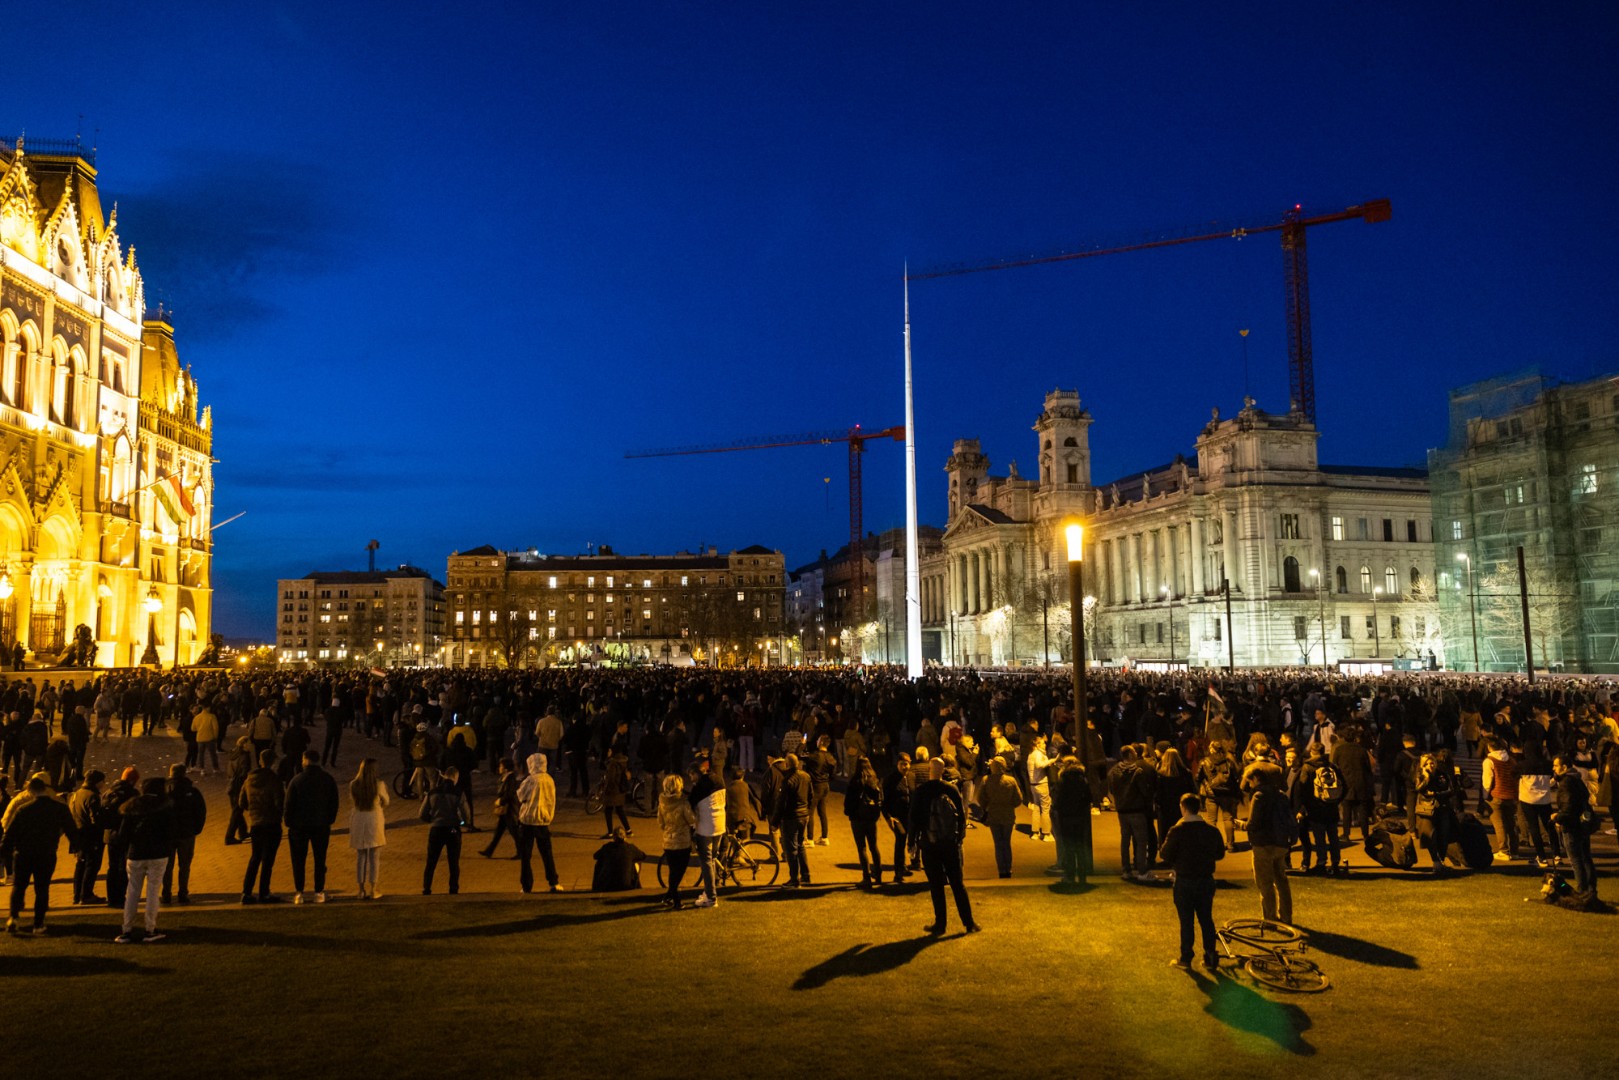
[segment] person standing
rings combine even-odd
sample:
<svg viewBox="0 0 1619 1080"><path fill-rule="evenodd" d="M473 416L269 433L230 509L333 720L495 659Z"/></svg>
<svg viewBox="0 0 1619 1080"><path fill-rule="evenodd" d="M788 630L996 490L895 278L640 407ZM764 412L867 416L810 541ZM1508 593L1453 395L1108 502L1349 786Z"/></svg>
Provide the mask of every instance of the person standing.
<svg viewBox="0 0 1619 1080"><path fill-rule="evenodd" d="M103 798L100 820L104 828L107 860L106 886L107 892L106 902L109 907L119 908L123 906L128 883L127 870L127 857L120 831L122 807L139 795L139 772L134 766L127 766L120 774L119 780L113 783Z"/></svg>
<svg viewBox="0 0 1619 1080"><path fill-rule="evenodd" d="M1094 868L1091 813L1091 790L1085 766L1073 754L1065 754L1057 764L1057 780L1053 797L1058 859L1064 883L1070 885L1084 885Z"/></svg>
<svg viewBox="0 0 1619 1080"><path fill-rule="evenodd" d="M547 765L560 771L562 764L562 745L565 732L564 725L553 704L535 724L535 734L539 753L544 755Z"/></svg>
<svg viewBox="0 0 1619 1080"><path fill-rule="evenodd" d="M1225 855L1227 848L1219 829L1205 820L1202 814L1202 798L1189 792L1180 799L1182 817L1170 830L1159 850L1162 860L1174 870L1173 898L1180 926L1180 952L1174 965L1184 970L1190 968L1193 954L1195 920L1202 933L1204 966L1212 972L1218 967L1218 948L1212 914L1215 864Z"/></svg>
<svg viewBox="0 0 1619 1080"><path fill-rule="evenodd" d="M1591 850L1591 832L1586 823L1591 810L1590 791L1584 779L1572 765L1568 756L1560 755L1552 760L1555 779L1552 808L1552 820L1562 837L1563 849L1575 874L1574 891L1583 894L1588 893L1593 901L1596 896L1596 872ZM1594 817L1590 826L1594 829Z"/></svg>
<svg viewBox="0 0 1619 1080"><path fill-rule="evenodd" d="M1494 861L1507 862L1518 855L1518 764L1498 739L1491 737L1484 740L1487 752L1482 764L1481 787L1487 799L1493 832Z"/></svg>
<svg viewBox="0 0 1619 1080"><path fill-rule="evenodd" d="M877 824L882 812L883 792L869 758L862 756L855 761L850 770L850 778L845 794L843 810L849 820L862 872L861 889L874 889L881 884L882 860L877 841Z"/></svg>
<svg viewBox="0 0 1619 1080"><path fill-rule="evenodd" d="M781 776L770 820L780 834L782 855L787 864L789 879L782 887L795 888L810 884L810 876L805 845L805 830L808 825L813 797L810 778L799 766L796 754L788 754L783 760Z"/></svg>
<svg viewBox="0 0 1619 1080"><path fill-rule="evenodd" d="M1048 771L1050 760L1046 753L1046 737L1036 732L1029 739L1031 744L1023 755L1023 765L1026 771L1031 812L1031 839L1044 842L1054 842L1050 819L1051 801Z"/></svg>
<svg viewBox="0 0 1619 1080"><path fill-rule="evenodd" d="M362 900L376 899L381 895L377 890L380 848L386 844L385 813L389 800L388 788L377 778L377 759L365 757L349 787L352 806L349 822L349 844L356 854L356 878L359 895Z"/></svg>
<svg viewBox="0 0 1619 1080"><path fill-rule="evenodd" d="M273 750L265 749L258 754L258 767L248 774L238 798L238 804L243 812L251 848L242 889L241 904L279 902L270 890L271 876L282 837L282 822L285 804L285 791L274 768L275 755ZM255 879L259 885L256 899L253 891Z"/></svg>
<svg viewBox="0 0 1619 1080"><path fill-rule="evenodd" d="M1273 764L1257 769L1257 762L1250 769L1255 788L1249 812L1248 826L1254 882L1260 893L1263 919L1274 922L1292 924L1292 899L1285 865L1293 844L1297 838L1297 820L1293 807L1281 789L1282 771Z"/></svg>
<svg viewBox="0 0 1619 1080"><path fill-rule="evenodd" d="M1008 773L1005 761L999 756L989 759L989 777L979 786L978 801L991 834L998 874L1001 879L1012 878L1012 849L1011 838L1015 827L1017 810L1022 802L1021 791L1014 777ZM1087 788L1084 806L1088 809L1089 796Z"/></svg>
<svg viewBox="0 0 1619 1080"><path fill-rule="evenodd" d="M903 751L897 755L893 769L883 781L883 815L891 830L894 839L893 860L895 884L901 884L909 874L907 859L911 845L909 841L909 818L912 795L910 777L911 757ZM1021 803L1021 788L1018 795Z"/></svg>
<svg viewBox="0 0 1619 1080"><path fill-rule="evenodd" d="M325 882L330 831L338 812L339 796L335 779L320 766L320 755L308 749L303 755L303 768L287 787L284 814L294 887L294 904L304 904L305 867L306 857L313 855L314 903L326 903Z"/></svg>
<svg viewBox="0 0 1619 1080"><path fill-rule="evenodd" d="M945 886L949 885L964 930L971 934L982 929L973 919L970 901L964 885L961 848L966 832L966 816L960 792L956 786L945 781L946 761L935 756L929 763L931 777L917 788L912 797L908 831L921 855L924 872L928 880L934 915L933 921L924 928L931 935L942 935L946 927Z"/></svg>
<svg viewBox="0 0 1619 1080"><path fill-rule="evenodd" d="M421 820L428 822L427 857L423 875L422 895L431 895L433 879L442 853L448 865L449 895L457 895L459 890L459 861L462 831L466 818L465 797L460 787L458 770L453 766L443 770L437 787L424 799L420 814Z"/></svg>
<svg viewBox="0 0 1619 1080"><path fill-rule="evenodd" d="M80 905L103 903L105 899L94 894L95 882L100 873L106 838L103 817L101 789L106 777L100 770L90 770L85 776L81 785L70 798L68 804L73 817L76 840L76 860L73 882L73 904Z"/></svg>
<svg viewBox="0 0 1619 1080"><path fill-rule="evenodd" d="M714 772L714 757L700 753L694 762L696 776L688 798L696 816L694 836L699 861L701 893L694 905L701 908L713 908L718 902L715 880L716 841L726 830L726 789ZM717 728L716 739L724 738Z"/></svg>
<svg viewBox="0 0 1619 1080"><path fill-rule="evenodd" d="M1120 761L1111 771L1108 778L1109 792L1119 820L1120 834L1121 876L1127 880L1148 879L1150 862L1148 851L1152 828L1151 819L1154 773L1140 763L1138 752L1133 745L1126 744L1119 749Z"/></svg>
<svg viewBox="0 0 1619 1080"><path fill-rule="evenodd" d="M64 714L61 727L62 733L68 740L70 751L71 775L82 775L87 749L91 739L90 721L87 706L80 703Z"/></svg>
<svg viewBox="0 0 1619 1080"><path fill-rule="evenodd" d="M227 796L231 810L224 840L226 846L240 844L246 840L248 833L247 824L240 797L248 776L252 772L255 756L251 740L245 735L238 739L227 760L228 785Z"/></svg>
<svg viewBox="0 0 1619 1080"><path fill-rule="evenodd" d="M679 775L672 773L664 778L658 809L658 820L661 831L667 886L661 905L669 910L677 910L682 906L679 894L679 887L690 861L692 846L692 831L696 824L696 816L684 794L684 785Z"/></svg>
<svg viewBox="0 0 1619 1080"><path fill-rule="evenodd" d="M120 835L128 855L128 884L126 890L121 933L114 941L119 944L153 943L166 937L156 928L160 905L159 896L163 875L174 853L175 821L174 808L167 796L166 783L162 778L154 777L142 782L142 794L123 806ZM135 937L135 919L140 912L143 886L145 890L144 937Z"/></svg>
<svg viewBox="0 0 1619 1080"><path fill-rule="evenodd" d="M0 819L0 854L12 869L12 890L7 933L20 933L20 918L26 890L31 885L34 891L33 935L45 935L49 902L49 889L62 836L74 829L73 816L67 805L50 790L45 775L37 772L30 779L23 794L12 801Z"/></svg>
<svg viewBox="0 0 1619 1080"><path fill-rule="evenodd" d="M190 904L189 889L190 871L194 855L196 839L205 825L207 812L206 802L201 792L190 779L185 766L179 763L170 766L170 775L167 786L167 796L172 807L174 820L173 836L174 854L165 866L162 885L162 903L175 902L174 881L178 869L178 886L177 902L182 905Z"/></svg>
<svg viewBox="0 0 1619 1080"><path fill-rule="evenodd" d="M1308 747L1307 758L1301 769L1296 789L1305 832L1302 866L1304 873L1337 874L1340 863L1340 846L1338 838L1339 804L1342 799L1342 786L1335 767L1328 760L1322 744L1313 741Z"/></svg>
<svg viewBox="0 0 1619 1080"><path fill-rule="evenodd" d="M191 722L191 726L197 748L196 759L200 774L206 776L209 770L205 765L211 759L213 771L217 773L220 769L218 745L220 733L219 719L205 699L197 708Z"/></svg>
<svg viewBox="0 0 1619 1080"><path fill-rule="evenodd" d="M556 802L556 786L549 770L549 759L543 754L535 753L527 759L528 773L516 790L514 798L516 805L516 835L520 868L520 887L525 894L531 892L533 886L532 851L538 847L548 885L553 892L563 891L555 865L550 828L555 816Z"/></svg>
<svg viewBox="0 0 1619 1080"><path fill-rule="evenodd" d="M807 755L801 762L802 769L809 777L811 788L811 809L805 843L825 847L829 842L826 803L830 793L830 787L833 775L838 770L838 760L831 750L832 738L828 735L822 735L817 740L816 749ZM815 830L817 820L821 829L817 837Z"/></svg>

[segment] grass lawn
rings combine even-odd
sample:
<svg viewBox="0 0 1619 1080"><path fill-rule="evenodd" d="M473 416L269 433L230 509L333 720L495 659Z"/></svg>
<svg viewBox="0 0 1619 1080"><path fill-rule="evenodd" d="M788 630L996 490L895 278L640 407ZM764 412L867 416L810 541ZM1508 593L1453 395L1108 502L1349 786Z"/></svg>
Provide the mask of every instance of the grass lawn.
<svg viewBox="0 0 1619 1080"><path fill-rule="evenodd" d="M849 889L739 894L712 911L661 912L640 896L497 899L390 897L377 903L263 908L205 905L163 913L167 942L115 947L107 915L62 915L46 939L0 939L0 999L6 1003L5 1075L230 1076L881 1076L1246 1076L1580 1077L1619 1074L1611 1026L1600 1018L1619 987L1613 961L1619 918L1571 913L1533 901L1539 877L1493 873L1442 881L1392 872L1337 881L1294 878L1296 917L1313 932L1312 955L1333 979L1331 990L1307 997L1262 992L1242 976L1216 978L1171 969L1176 929L1168 891L1103 879L1082 896L1063 895L1036 883L974 891L980 935L938 939L920 933L931 912L922 890L871 896ZM1216 902L1216 920L1258 914L1252 888L1223 887Z"/></svg>

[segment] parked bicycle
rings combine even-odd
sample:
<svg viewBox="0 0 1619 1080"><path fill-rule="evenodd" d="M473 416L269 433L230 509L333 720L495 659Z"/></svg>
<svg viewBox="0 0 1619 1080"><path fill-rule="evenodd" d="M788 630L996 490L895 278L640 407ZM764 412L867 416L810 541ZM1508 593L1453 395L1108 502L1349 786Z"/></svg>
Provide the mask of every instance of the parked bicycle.
<svg viewBox="0 0 1619 1080"><path fill-rule="evenodd" d="M742 839L733 832L728 832L718 838L715 850L715 888L761 888L773 885L779 876L781 864L780 854L773 841L762 837ZM659 886L667 886L666 866L660 857L657 868Z"/></svg>
<svg viewBox="0 0 1619 1080"><path fill-rule="evenodd" d="M1215 933L1225 956L1257 982L1273 989L1298 993L1313 993L1328 989L1329 981L1318 965L1303 956L1308 947L1306 935L1293 926L1261 919L1236 919L1228 922Z"/></svg>
<svg viewBox="0 0 1619 1080"><path fill-rule="evenodd" d="M396 773L392 782L393 791L398 798L410 800L421 798L437 786L439 774L437 769L429 766L402 769Z"/></svg>
<svg viewBox="0 0 1619 1080"><path fill-rule="evenodd" d="M654 813L653 806L648 797L649 787L644 779L636 779L626 797L625 809L641 816L649 816ZM586 799L586 809L589 814L593 815L603 812L602 786L599 781Z"/></svg>

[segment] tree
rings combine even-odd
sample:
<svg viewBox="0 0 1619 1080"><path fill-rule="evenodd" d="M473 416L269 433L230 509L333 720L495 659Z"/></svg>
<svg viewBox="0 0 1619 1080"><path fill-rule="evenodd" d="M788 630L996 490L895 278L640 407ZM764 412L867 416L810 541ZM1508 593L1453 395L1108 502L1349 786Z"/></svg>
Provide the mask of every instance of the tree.
<svg viewBox="0 0 1619 1080"><path fill-rule="evenodd" d="M1524 579L1528 596L1529 634L1536 656L1536 666L1545 669L1572 659L1564 654L1564 641L1579 629L1578 589L1572 579L1549 568L1539 559L1526 562ZM1503 561L1478 579L1478 617L1482 647L1487 647L1492 660L1499 664L1521 664L1524 633L1520 584L1516 564Z"/></svg>

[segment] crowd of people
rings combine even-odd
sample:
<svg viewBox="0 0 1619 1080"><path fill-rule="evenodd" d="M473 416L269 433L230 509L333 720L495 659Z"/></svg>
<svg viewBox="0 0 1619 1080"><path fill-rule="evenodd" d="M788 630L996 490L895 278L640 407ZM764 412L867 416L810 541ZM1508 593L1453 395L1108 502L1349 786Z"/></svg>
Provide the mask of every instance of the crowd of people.
<svg viewBox="0 0 1619 1080"><path fill-rule="evenodd" d="M157 941L161 903L188 904L191 862L210 809L193 776L217 773L225 780L225 844L248 846L241 903L278 903L272 876L285 840L296 902L325 903L328 843L341 817L355 858L356 896L377 897L390 799L415 799L427 828L423 894L431 894L442 861L450 895L459 892L462 835L479 831L473 776L487 773L488 855L509 834L520 859L519 888L531 892L536 848L549 889L561 889L550 833L560 798L599 801L604 831L592 881L597 890L638 887L642 862L625 807L639 800L658 820L668 908L684 906L681 886L695 856L698 908L717 905L715 858L722 836L761 834L778 850L788 889L811 885L813 848L826 845L839 793L867 890L925 872L935 912L929 931L944 932L948 890L965 930L977 930L963 878L962 846L969 830L984 827L1000 878L1011 878L1020 812L1033 842L1054 844L1052 872L1077 885L1095 872L1091 819L1106 811L1118 815L1121 875L1149 883L1171 868L1190 961L1190 929L1211 904L1213 863L1246 840L1266 919L1292 920L1289 873L1334 874L1355 830L1371 854L1408 867L1420 846L1437 875L1456 865L1520 860L1571 870L1575 892L1596 895L1590 843L1603 807L1611 817L1619 738L1613 683L1567 678L1535 685L1510 677L1422 673L1353 679L1300 669L1203 673L1093 672L1084 719L1076 726L1067 672L934 671L914 683L894 669L726 670L610 669L117 673L86 679L12 678L0 692L0 869L13 881L8 931L21 932L25 895L34 889L33 933L44 933L49 884L64 840L74 861L73 904L123 908L122 941ZM89 767L89 755L172 730L184 741L184 760L157 777ZM346 735L371 739L346 783L337 776ZM1482 758L1479 784L1458 763ZM392 751L402 782L388 783Z"/></svg>

